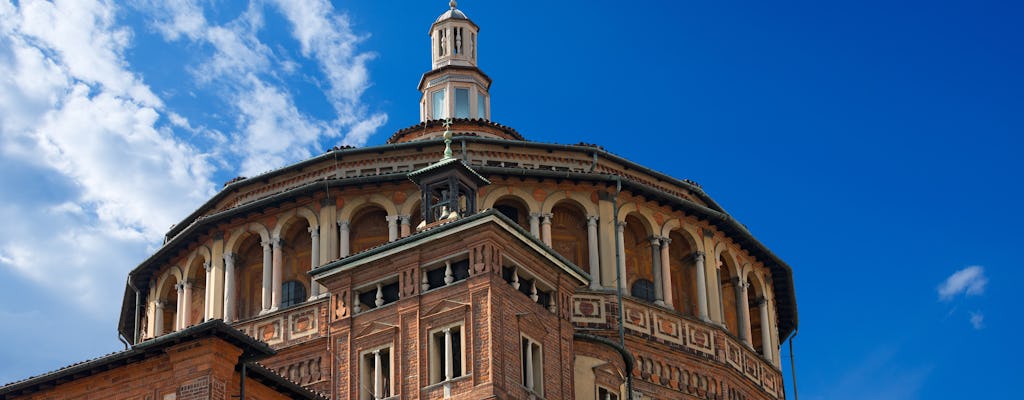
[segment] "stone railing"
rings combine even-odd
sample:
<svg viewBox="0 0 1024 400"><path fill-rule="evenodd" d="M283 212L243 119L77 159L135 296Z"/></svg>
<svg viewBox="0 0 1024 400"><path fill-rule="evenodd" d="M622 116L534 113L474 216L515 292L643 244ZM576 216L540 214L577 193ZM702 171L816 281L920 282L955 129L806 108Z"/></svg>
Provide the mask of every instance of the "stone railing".
<svg viewBox="0 0 1024 400"><path fill-rule="evenodd" d="M327 329L327 298L316 300L275 312L241 321L232 324L235 328L256 339L266 343L275 349L300 343L319 338Z"/></svg>
<svg viewBox="0 0 1024 400"><path fill-rule="evenodd" d="M689 318L653 305L628 298L623 298L624 326L626 333L663 343L672 348L713 361L724 369L731 370L774 398L784 398L781 384L781 371L752 350L724 332L722 328ZM675 362L663 354L638 356L637 368L634 373L650 382L689 393L700 393L701 398L710 393L722 397L710 396L706 398L731 398L728 382L695 372ZM617 329L618 309L615 295L606 293L584 293L573 296L572 317L573 324L581 328Z"/></svg>

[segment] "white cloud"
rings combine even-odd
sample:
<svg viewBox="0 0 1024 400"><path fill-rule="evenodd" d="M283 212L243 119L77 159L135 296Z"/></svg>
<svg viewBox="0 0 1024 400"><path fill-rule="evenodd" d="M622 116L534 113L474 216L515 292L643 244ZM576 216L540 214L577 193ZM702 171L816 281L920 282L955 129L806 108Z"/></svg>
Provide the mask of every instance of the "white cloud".
<svg viewBox="0 0 1024 400"><path fill-rule="evenodd" d="M970 316L969 320L973 328L977 330L984 328L984 315L980 312L969 312Z"/></svg>
<svg viewBox="0 0 1024 400"><path fill-rule="evenodd" d="M983 266L970 266L955 272L939 285L937 289L940 299L949 301L956 296L962 294L966 296L979 295L984 293L985 287L988 281L984 274Z"/></svg>
<svg viewBox="0 0 1024 400"><path fill-rule="evenodd" d="M173 132L159 124L163 103L128 66L123 57L132 37L131 30L115 25L116 11L111 3L99 1L22 1L17 8L6 0L0 0L0 122L0 164L8 174L2 176L4 205L0 212L6 228L0 232L0 265L98 315L117 308L126 270L142 259L171 223L213 193L212 168L202 153L174 137Z"/></svg>

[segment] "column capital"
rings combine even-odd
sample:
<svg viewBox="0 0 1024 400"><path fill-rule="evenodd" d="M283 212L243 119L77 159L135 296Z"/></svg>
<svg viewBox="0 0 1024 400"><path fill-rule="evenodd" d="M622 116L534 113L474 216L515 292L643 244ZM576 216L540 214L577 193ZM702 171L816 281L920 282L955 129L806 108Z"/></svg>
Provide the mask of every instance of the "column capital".
<svg viewBox="0 0 1024 400"><path fill-rule="evenodd" d="M236 260L237 262L237 254L229 251L230 252L225 252L223 256L224 259L226 264L229 263L233 266Z"/></svg>
<svg viewBox="0 0 1024 400"><path fill-rule="evenodd" d="M318 237L319 235L319 227L318 225L316 226L311 226L307 228L307 230L311 235L313 237Z"/></svg>
<svg viewBox="0 0 1024 400"><path fill-rule="evenodd" d="M694 252L694 259L698 262L703 262L705 258L705 254L703 251L699 251L699 250Z"/></svg>
<svg viewBox="0 0 1024 400"><path fill-rule="evenodd" d="M672 241L673 240L668 237L661 237L660 240L662 241L662 245L664 246L668 246Z"/></svg>
<svg viewBox="0 0 1024 400"><path fill-rule="evenodd" d="M599 220L599 216L594 215L586 216L588 225L596 225Z"/></svg>
<svg viewBox="0 0 1024 400"><path fill-rule="evenodd" d="M624 221L618 221L616 222L616 226L620 229L621 229L627 225L626 221L622 220Z"/></svg>
<svg viewBox="0 0 1024 400"><path fill-rule="evenodd" d="M212 263L208 261L204 262L204 269L208 272L210 272L212 268Z"/></svg>
<svg viewBox="0 0 1024 400"><path fill-rule="evenodd" d="M167 301L163 300L158 300L154 302L154 304L156 309L161 310L165 309L168 303Z"/></svg>
<svg viewBox="0 0 1024 400"><path fill-rule="evenodd" d="M264 250L270 250L272 247L273 239L267 239L269 240L261 241L260 243Z"/></svg>
<svg viewBox="0 0 1024 400"><path fill-rule="evenodd" d="M341 229L345 229L346 231L349 227L350 223L349 221L338 221L337 224Z"/></svg>
<svg viewBox="0 0 1024 400"><path fill-rule="evenodd" d="M542 213L535 212L531 212L528 216L530 219L537 220L542 216Z"/></svg>
<svg viewBox="0 0 1024 400"><path fill-rule="evenodd" d="M760 296L755 299L755 304L758 306L766 305L767 304L767 300L766 297L762 296Z"/></svg>
<svg viewBox="0 0 1024 400"><path fill-rule="evenodd" d="M183 288L186 289L192 289L193 285L193 281L191 280L185 280L182 284Z"/></svg>
<svg viewBox="0 0 1024 400"><path fill-rule="evenodd" d="M175 286L176 289L179 293L184 291L184 283L177 283Z"/></svg>
<svg viewBox="0 0 1024 400"><path fill-rule="evenodd" d="M387 215L386 217L386 221L390 222L394 222L398 220L399 216L397 215Z"/></svg>
<svg viewBox="0 0 1024 400"><path fill-rule="evenodd" d="M399 219L402 224L409 224L411 219L411 216L409 215L399 215Z"/></svg>
<svg viewBox="0 0 1024 400"><path fill-rule="evenodd" d="M271 244L276 247L280 246L282 242L282 238L279 236L273 236L270 240Z"/></svg>
<svg viewBox="0 0 1024 400"><path fill-rule="evenodd" d="M652 246L656 246L660 247L661 239L661 237L657 236L651 236L647 238L649 242Z"/></svg>

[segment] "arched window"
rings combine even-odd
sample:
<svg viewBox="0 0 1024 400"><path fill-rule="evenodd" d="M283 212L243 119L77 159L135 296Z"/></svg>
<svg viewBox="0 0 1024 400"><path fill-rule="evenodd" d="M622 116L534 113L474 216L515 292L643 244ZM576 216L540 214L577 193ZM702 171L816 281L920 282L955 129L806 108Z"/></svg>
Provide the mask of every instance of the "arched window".
<svg viewBox="0 0 1024 400"><path fill-rule="evenodd" d="M670 232L669 260L663 260L663 265L668 267L671 275L673 308L686 315L695 315L697 306L696 296L697 292L696 269L694 253L694 246L687 235L685 236L677 231Z"/></svg>
<svg viewBox="0 0 1024 400"><path fill-rule="evenodd" d="M512 197L503 197L496 202L493 208L497 210L512 220L525 229L529 230L529 212L527 207L519 199Z"/></svg>
<svg viewBox="0 0 1024 400"><path fill-rule="evenodd" d="M304 285L300 281L293 280L282 283L282 301L281 308L287 308L304 302L307 297Z"/></svg>
<svg viewBox="0 0 1024 400"><path fill-rule="evenodd" d="M631 296L650 302L655 302L655 291L653 282L646 279L638 279L633 284L630 292Z"/></svg>
<svg viewBox="0 0 1024 400"><path fill-rule="evenodd" d="M631 289L637 281L644 280L650 282L651 294L646 300L654 302L655 298L653 283L654 277L652 263L652 253L649 239L650 235L645 225L640 219L630 215L625 219L626 225L623 230L623 237L625 264L627 278L626 282Z"/></svg>
<svg viewBox="0 0 1024 400"><path fill-rule="evenodd" d="M720 290L722 309L722 318L729 332L735 335L739 335L738 318L738 314L736 288L726 256L724 252L719 259L719 268Z"/></svg>
<svg viewBox="0 0 1024 400"><path fill-rule="evenodd" d="M259 235L249 234L238 246L235 263L236 270L235 295L235 315L237 319L241 320L257 316L262 309L263 248Z"/></svg>
<svg viewBox="0 0 1024 400"><path fill-rule="evenodd" d="M552 208L552 247L561 255L584 270L589 270L587 224L585 214L577 207L570 203L559 203Z"/></svg>
<svg viewBox="0 0 1024 400"><path fill-rule="evenodd" d="M371 207L360 212L354 217L351 226L351 252L354 254L388 242L388 230L387 213L383 209L375 207Z"/></svg>

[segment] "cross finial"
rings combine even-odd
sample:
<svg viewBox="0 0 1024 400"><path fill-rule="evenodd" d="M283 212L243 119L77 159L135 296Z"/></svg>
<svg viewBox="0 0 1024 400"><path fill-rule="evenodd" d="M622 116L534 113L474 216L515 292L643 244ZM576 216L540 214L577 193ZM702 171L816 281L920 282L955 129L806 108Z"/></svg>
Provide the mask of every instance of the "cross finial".
<svg viewBox="0 0 1024 400"><path fill-rule="evenodd" d="M452 158L451 142L452 134L451 130L452 120L451 118L447 118L443 124L445 131L443 136L445 140L445 146L444 155L442 159L443 160Z"/></svg>

